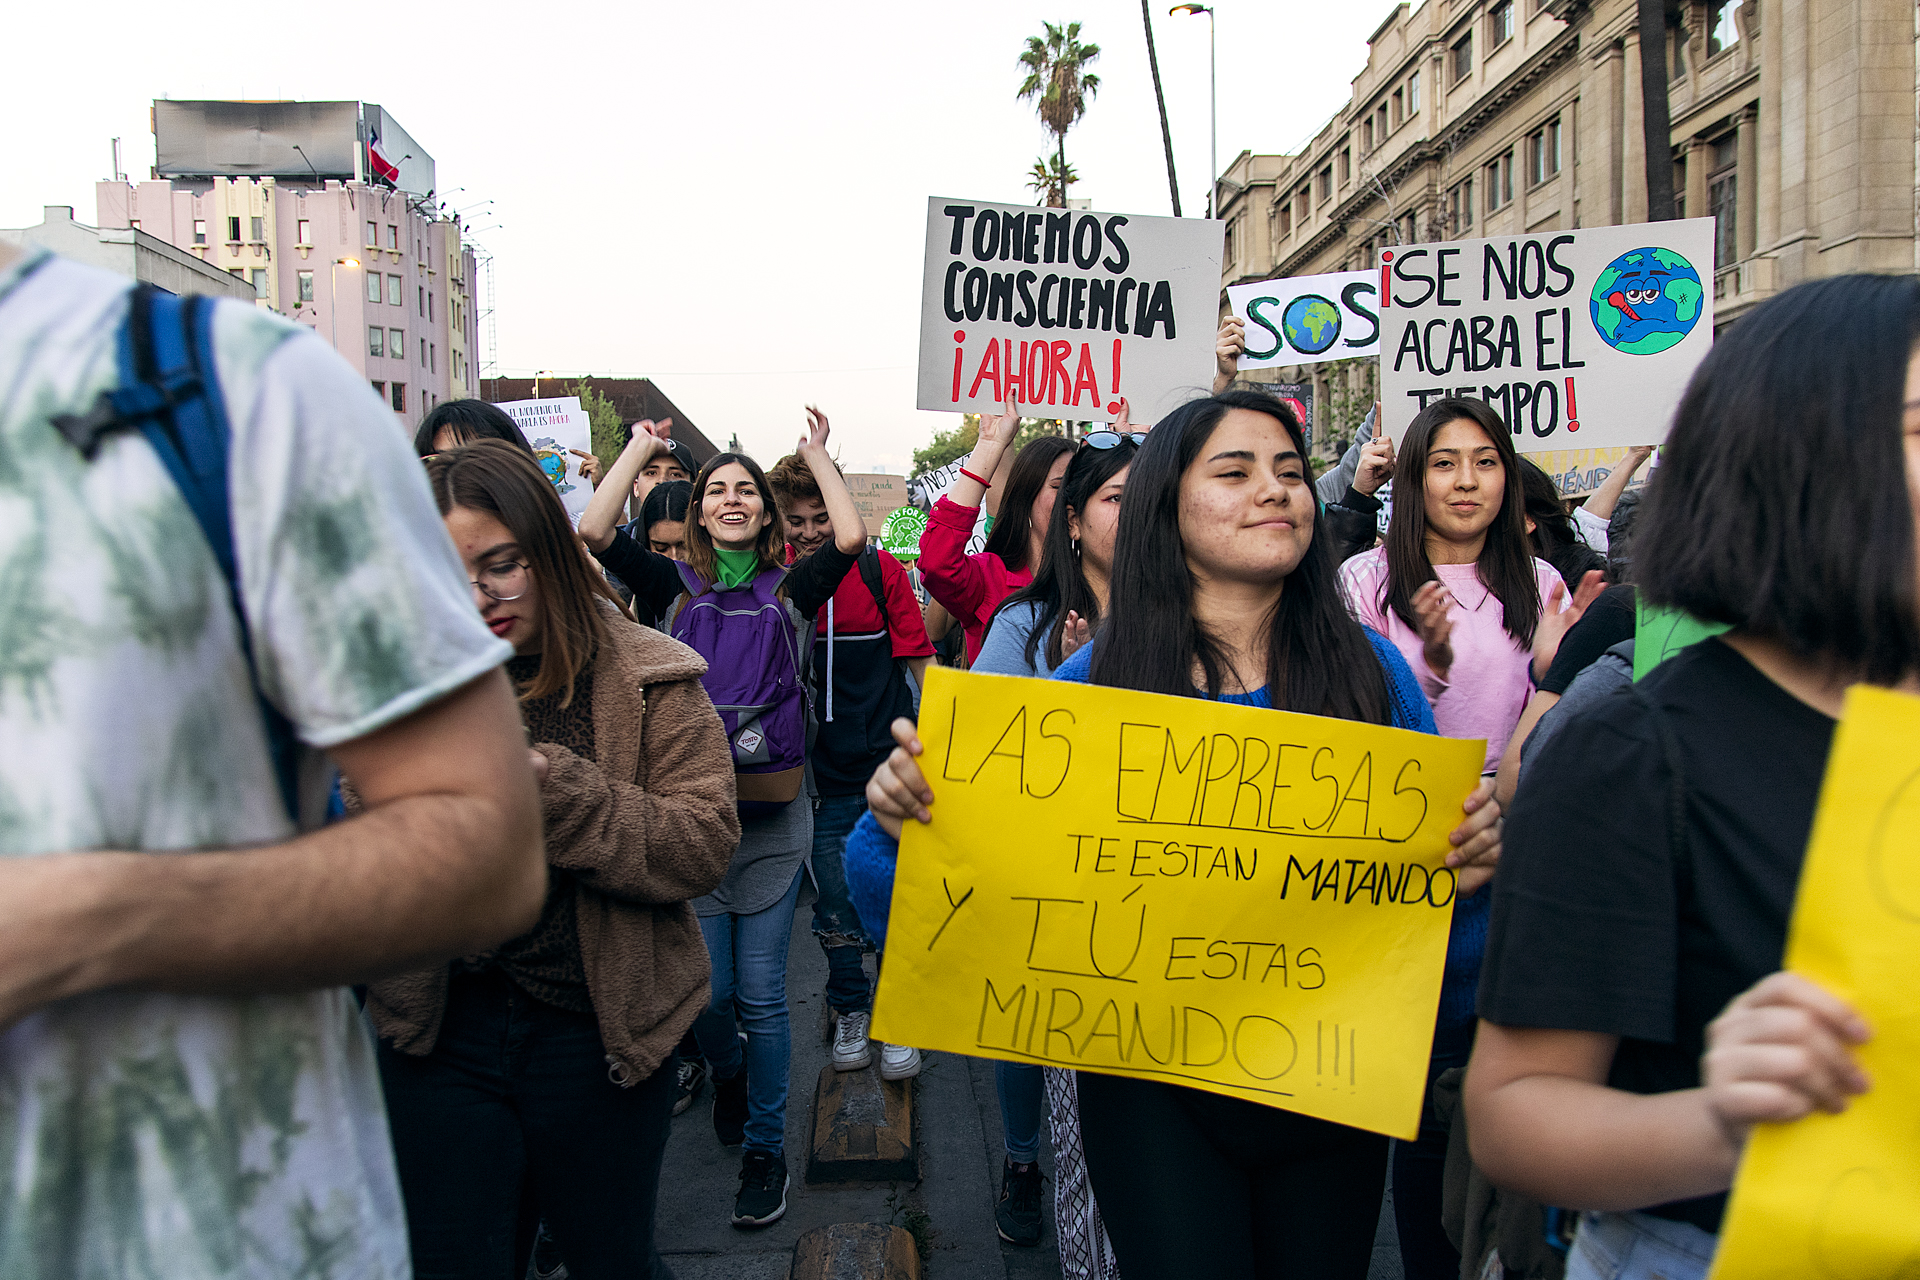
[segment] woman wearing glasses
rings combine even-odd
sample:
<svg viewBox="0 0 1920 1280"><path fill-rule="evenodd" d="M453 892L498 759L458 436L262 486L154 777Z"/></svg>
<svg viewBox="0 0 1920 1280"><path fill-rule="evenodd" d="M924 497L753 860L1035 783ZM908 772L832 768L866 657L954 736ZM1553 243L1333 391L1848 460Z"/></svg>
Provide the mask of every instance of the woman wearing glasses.
<svg viewBox="0 0 1920 1280"><path fill-rule="evenodd" d="M522 449L484 440L428 459L428 478L488 626L516 648L507 668L518 686L543 804L550 889L535 929L482 955L372 984L369 996L417 1276L510 1278L525 1275L535 1221L542 1217L576 1277L664 1275L653 1245L655 1197L674 1094L673 1048L708 1001L708 958L689 900L719 884L739 837L727 743L699 678L704 664L686 647L622 617L576 545L570 523L548 480Z"/></svg>

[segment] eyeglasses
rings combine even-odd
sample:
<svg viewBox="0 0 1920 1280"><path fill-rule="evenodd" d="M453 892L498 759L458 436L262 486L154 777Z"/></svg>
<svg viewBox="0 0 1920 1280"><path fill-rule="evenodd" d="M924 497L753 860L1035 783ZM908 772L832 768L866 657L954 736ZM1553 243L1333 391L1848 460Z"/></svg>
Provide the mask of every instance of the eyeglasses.
<svg viewBox="0 0 1920 1280"><path fill-rule="evenodd" d="M1089 432L1082 438L1082 446L1102 450L1114 449L1124 442L1129 442L1136 446L1144 446L1148 437L1146 431L1135 431L1123 433L1108 429L1102 429Z"/></svg>
<svg viewBox="0 0 1920 1280"><path fill-rule="evenodd" d="M470 586L495 601L508 602L524 596L530 587L526 574L528 566L523 563L508 561L492 565L482 570L479 580L470 580Z"/></svg>

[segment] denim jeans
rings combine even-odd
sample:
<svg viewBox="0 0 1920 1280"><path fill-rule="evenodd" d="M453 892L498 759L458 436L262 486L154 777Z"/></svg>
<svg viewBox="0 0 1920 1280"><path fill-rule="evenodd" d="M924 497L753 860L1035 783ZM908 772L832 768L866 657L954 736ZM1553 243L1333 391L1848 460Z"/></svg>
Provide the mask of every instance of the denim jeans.
<svg viewBox="0 0 1920 1280"><path fill-rule="evenodd" d="M862 963L862 952L873 947L851 901L844 869L845 840L867 807L864 795L822 796L815 802L811 867L818 894L813 909L812 931L820 941L828 963L827 1003L839 1013L864 1012L871 1008L871 987Z"/></svg>
<svg viewBox="0 0 1920 1280"><path fill-rule="evenodd" d="M1035 1064L995 1061L995 1088L1000 1106L1007 1159L1018 1164L1030 1163L1037 1159L1045 1110L1043 1068Z"/></svg>
<svg viewBox="0 0 1920 1280"><path fill-rule="evenodd" d="M415 1276L422 1280L516 1280L527 1271L534 1221L543 1216L573 1276L581 1277L672 1277L653 1247L656 1195L675 1091L673 1059L630 1088L612 1083L596 1019L536 1001L499 971L453 975L435 1049L422 1057L399 1052L382 1040L378 1054L398 1170L406 1205Z"/></svg>
<svg viewBox="0 0 1920 1280"><path fill-rule="evenodd" d="M1717 1245L1717 1237L1691 1224L1656 1217L1643 1213L1604 1213L1584 1212L1567 1262L1565 1280L1705 1280Z"/></svg>
<svg viewBox="0 0 1920 1280"><path fill-rule="evenodd" d="M699 919L711 962L712 1002L694 1023L695 1035L716 1079L732 1079L743 1067L747 1071L749 1111L742 1148L778 1154L783 1151L791 1053L791 1031L786 989L786 970L800 881L799 870L781 900L752 915L723 914ZM736 1019L748 1035L744 1056L735 1031Z"/></svg>

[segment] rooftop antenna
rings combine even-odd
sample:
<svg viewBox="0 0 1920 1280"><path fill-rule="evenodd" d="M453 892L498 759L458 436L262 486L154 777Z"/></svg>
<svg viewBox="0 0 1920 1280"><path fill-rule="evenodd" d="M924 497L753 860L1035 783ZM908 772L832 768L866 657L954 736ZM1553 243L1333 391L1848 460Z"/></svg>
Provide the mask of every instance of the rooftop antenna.
<svg viewBox="0 0 1920 1280"><path fill-rule="evenodd" d="M122 138L115 136L112 140L112 169L113 181L123 183L128 181L128 176L122 169L122 160L121 156Z"/></svg>
<svg viewBox="0 0 1920 1280"><path fill-rule="evenodd" d="M311 172L312 172L317 184L324 186L317 171L317 169L299 144L293 144L293 149L301 155L303 161L307 163Z"/></svg>

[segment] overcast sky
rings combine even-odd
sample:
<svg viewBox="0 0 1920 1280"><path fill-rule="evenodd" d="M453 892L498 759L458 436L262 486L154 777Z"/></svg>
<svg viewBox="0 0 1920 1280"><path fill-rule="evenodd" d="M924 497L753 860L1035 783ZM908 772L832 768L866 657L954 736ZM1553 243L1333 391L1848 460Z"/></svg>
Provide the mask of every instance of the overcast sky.
<svg viewBox="0 0 1920 1280"><path fill-rule="evenodd" d="M0 227L37 224L43 204L72 204L82 222L94 220L93 181L109 175L111 137L124 137L126 171L141 179L154 161L148 109L153 97L351 99L380 103L435 157L442 194L469 214L495 258L500 369L507 374L549 370L650 376L716 444L733 434L766 462L792 448L809 402L829 412L843 465L905 471L914 449L955 418L913 409L925 204L929 194L1028 204L1027 171L1050 144L1031 106L1015 99L1023 40L1046 20L1082 22L1081 40L1099 44L1101 89L1065 146L1081 180L1070 193L1104 212L1171 213L1139 6L1124 0L975 0L962 4L772 2L411 6L258 5L233 13L109 0L81 7L21 6L0 19L12 55L0 86L0 117L10 121L0 172ZM1384 0L1307 4L1222 0L1219 16L1219 156L1292 150L1346 102L1370 33L1392 9ZM1208 169L1208 19L1167 16L1168 0L1153 0L1154 30L1186 215L1203 213Z"/></svg>

